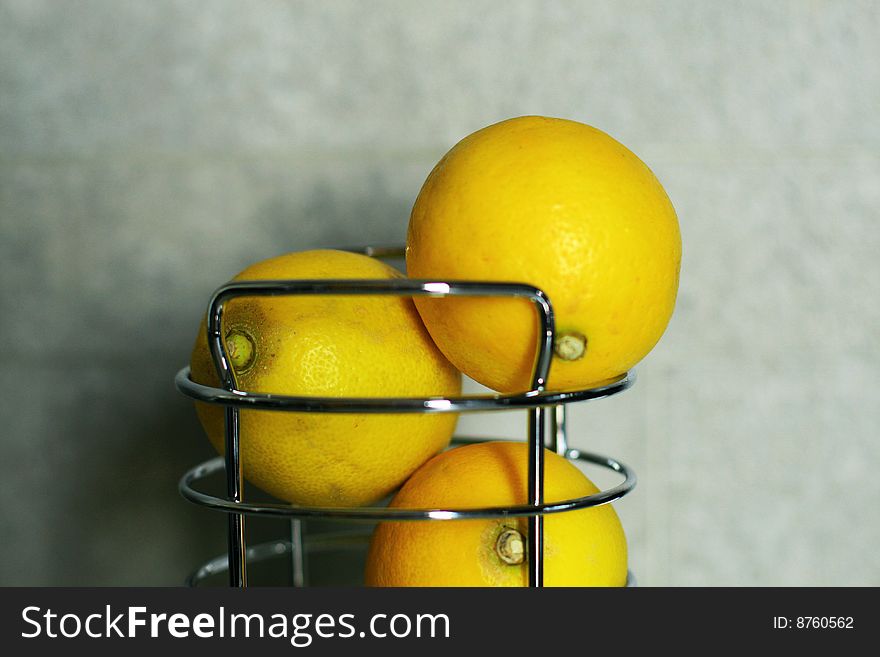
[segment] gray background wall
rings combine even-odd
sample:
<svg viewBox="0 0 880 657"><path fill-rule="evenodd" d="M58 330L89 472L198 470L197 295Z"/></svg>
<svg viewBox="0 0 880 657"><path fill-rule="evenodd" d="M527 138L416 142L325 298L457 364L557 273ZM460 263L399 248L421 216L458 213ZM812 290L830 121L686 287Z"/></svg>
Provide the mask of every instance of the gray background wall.
<svg viewBox="0 0 880 657"><path fill-rule="evenodd" d="M430 166L459 138L490 122L525 113L563 116L594 124L626 143L656 171L678 209L685 247L679 303L666 337L641 366L638 385L622 396L572 409L573 444L627 460L641 476L637 491L617 505L630 540L632 567L644 585L880 585L880 459L877 337L880 326L880 122L880 6L875 2L790 1L786 2L158 2L0 0L0 386L0 478L4 502L0 507L0 584L177 584L191 568L224 547L223 518L182 502L174 486L185 468L212 455L188 401L173 390L172 376L185 362L208 293L247 263L289 250L344 244L402 242L411 204ZM523 416L465 417L462 432L519 436Z"/></svg>

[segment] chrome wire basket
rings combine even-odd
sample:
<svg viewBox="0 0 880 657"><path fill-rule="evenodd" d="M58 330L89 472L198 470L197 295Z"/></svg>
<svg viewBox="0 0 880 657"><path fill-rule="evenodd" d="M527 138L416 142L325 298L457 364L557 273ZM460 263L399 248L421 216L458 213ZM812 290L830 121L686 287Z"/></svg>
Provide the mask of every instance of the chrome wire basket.
<svg viewBox="0 0 880 657"><path fill-rule="evenodd" d="M528 517L527 555L530 587L543 587L543 516L592 507L615 501L630 492L637 482L632 469L615 459L568 447L565 404L608 397L630 388L636 379L632 371L600 387L560 392L545 390L554 345L555 325L551 300L541 289L524 283L399 279L377 280L325 280L238 281L222 286L212 296L208 305L207 328L210 351L223 388L201 385L191 380L189 367L182 368L174 378L177 389L194 400L225 406L225 454L190 469L180 480L179 489L184 498L196 504L228 513L228 553L203 564L186 581L194 586L209 577L227 571L231 587L247 587L247 564L274 558L290 558L293 585L302 586L307 580L305 554L364 545L370 534L362 532L338 532L304 536L301 523L305 519L348 521L440 521L519 517ZM226 304L237 297L282 295L375 295L444 297L459 296L524 298L532 302L538 312L538 341L530 391L514 394L481 394L452 397L379 397L347 398L285 395L239 390L220 329ZM527 409L528 470L526 504L462 509L451 508L319 507L269 502L247 502L243 495L240 419L240 409L328 413L454 413ZM621 483L592 495L547 503L544 499L544 447L572 461L597 465L623 476ZM245 537L246 515L289 518L291 538L248 547ZM213 495L198 489L200 482L224 472L227 496ZM365 247L348 250L379 258L403 257L402 247ZM480 442L476 439L457 437L453 443ZM628 586L634 581L630 573Z"/></svg>

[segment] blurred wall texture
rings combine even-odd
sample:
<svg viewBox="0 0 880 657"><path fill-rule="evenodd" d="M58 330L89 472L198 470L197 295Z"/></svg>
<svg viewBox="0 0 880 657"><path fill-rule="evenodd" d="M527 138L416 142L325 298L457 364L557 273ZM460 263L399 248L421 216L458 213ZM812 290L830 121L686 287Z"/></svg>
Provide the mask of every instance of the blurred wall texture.
<svg viewBox="0 0 880 657"><path fill-rule="evenodd" d="M674 1L258 2L0 0L0 374L1 583L6 584L178 584L195 565L224 549L224 519L181 500L175 484L183 470L212 455L188 401L174 390L172 376L184 365L209 293L249 262L287 251L321 246L403 242L410 207L431 165L459 138L486 124L523 113L567 117L595 125L624 142L654 169L678 209L685 247L677 312L665 337L639 369L639 383L624 395L572 409L573 445L620 457L641 477L635 493L617 504L630 540L632 568L643 585L880 585L880 386L880 216L880 14L877 3L812 0L729 2ZM464 417L463 432L522 436L523 416Z"/></svg>

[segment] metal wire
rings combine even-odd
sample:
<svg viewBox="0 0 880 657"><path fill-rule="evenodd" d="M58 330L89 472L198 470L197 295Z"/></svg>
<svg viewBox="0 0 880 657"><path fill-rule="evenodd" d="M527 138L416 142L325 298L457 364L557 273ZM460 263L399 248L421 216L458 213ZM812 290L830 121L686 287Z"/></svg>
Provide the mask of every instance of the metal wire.
<svg viewBox="0 0 880 657"><path fill-rule="evenodd" d="M546 294L537 287L518 283L397 279L363 280L320 279L316 280L289 280L237 281L223 286L214 293L208 306L208 342L213 360L224 389L237 397L258 399L255 394L237 389L234 370L229 362L222 330L222 318L226 303L234 298L246 296L321 295L371 296L447 297L452 296L525 298L534 304L538 311L538 348L536 352L530 390L535 393L543 391L550 365L555 327L552 306ZM350 400L338 400L346 403Z"/></svg>
<svg viewBox="0 0 880 657"><path fill-rule="evenodd" d="M546 503L466 508L432 508L344 507L313 507L279 503L257 503L237 502L229 498L212 495L198 490L195 485L224 470L224 457L216 457L189 470L180 480L179 489L183 497L192 502L212 509L240 514L309 519L360 521L407 521L432 520L482 519L532 516L564 512L593 507L615 501L629 492L635 487L637 479L633 470L618 460L606 456L570 449L565 456L570 460L597 465L611 470L623 476L624 481L597 494ZM487 439L460 441L461 442L482 442Z"/></svg>
<svg viewBox="0 0 880 657"><path fill-rule="evenodd" d="M584 390L564 391L542 391L532 390L517 394L478 394L453 397L380 397L354 398L303 396L291 396L274 394L224 390L192 382L189 366L181 369L176 375L175 384L183 394L198 401L242 408L266 410L335 413L448 413L506 411L594 400L614 395L631 387L636 382L636 373L632 370L599 387Z"/></svg>
<svg viewBox="0 0 880 657"><path fill-rule="evenodd" d="M181 369L174 380L179 391L195 400L226 406L225 455L194 467L182 477L179 487L184 498L206 507L228 512L228 570L231 586L247 586L247 559L256 554L246 546L244 515L284 516L295 519L316 518L343 520L450 520L466 518L529 517L529 586L543 586L543 515L607 504L630 491L635 484L635 474L618 460L567 449L563 404L606 397L627 390L635 381L634 373L628 373L597 387L583 390L545 392L551 360L555 328L552 305L546 294L536 287L520 283L405 279L359 280L323 279L309 280L238 281L222 286L213 294L208 307L208 344L223 389L192 382L189 366ZM239 389L226 349L221 323L226 303L239 296L356 295L448 297L461 296L523 298L533 303L537 311L537 341L530 389L516 394L469 395L454 397L389 397L343 398L256 393ZM243 478L240 455L240 412L241 408L284 411L335 413L416 413L463 412L528 409L528 473L527 504L467 509L394 509L370 507L333 508L245 502L243 498ZM555 406L550 422L554 450L570 458L595 463L619 472L626 480L617 486L594 495L548 504L544 502L544 458L546 407ZM227 498L200 493L192 484L225 469ZM293 524L290 545L299 545L292 556L293 579L297 583L304 581L303 562L305 548L299 527ZM348 250L376 257L400 257L404 252L400 247L362 247Z"/></svg>

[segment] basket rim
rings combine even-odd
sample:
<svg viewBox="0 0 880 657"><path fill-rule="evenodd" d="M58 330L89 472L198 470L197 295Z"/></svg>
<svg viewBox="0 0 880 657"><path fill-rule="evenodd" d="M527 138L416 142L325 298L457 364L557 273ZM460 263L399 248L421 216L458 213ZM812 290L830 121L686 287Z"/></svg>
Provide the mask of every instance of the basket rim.
<svg viewBox="0 0 880 657"><path fill-rule="evenodd" d="M624 480L614 486L590 495L546 503L466 508L392 508L377 506L349 507L326 507L276 503L235 502L232 498L212 495L198 490L195 484L226 469L223 456L215 457L188 470L179 481L179 491L184 498L193 503L210 509L238 514L309 519L356 521L433 521L519 517L534 517L585 509L610 503L626 495L635 487L637 479L634 471L624 463L614 458L575 449L566 449L565 459L601 466L622 475ZM497 440L490 438L459 438L454 439L456 444L472 444Z"/></svg>

